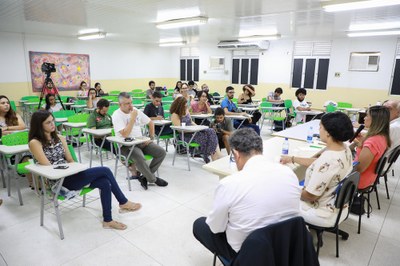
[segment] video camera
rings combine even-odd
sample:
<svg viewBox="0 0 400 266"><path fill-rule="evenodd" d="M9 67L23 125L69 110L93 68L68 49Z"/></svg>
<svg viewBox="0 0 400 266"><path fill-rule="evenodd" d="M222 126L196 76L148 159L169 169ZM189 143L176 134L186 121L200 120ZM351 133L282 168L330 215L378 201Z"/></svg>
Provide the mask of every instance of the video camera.
<svg viewBox="0 0 400 266"><path fill-rule="evenodd" d="M46 74L47 78L49 78L52 72L56 72L55 65L54 63L50 63L44 62L41 67L41 71Z"/></svg>

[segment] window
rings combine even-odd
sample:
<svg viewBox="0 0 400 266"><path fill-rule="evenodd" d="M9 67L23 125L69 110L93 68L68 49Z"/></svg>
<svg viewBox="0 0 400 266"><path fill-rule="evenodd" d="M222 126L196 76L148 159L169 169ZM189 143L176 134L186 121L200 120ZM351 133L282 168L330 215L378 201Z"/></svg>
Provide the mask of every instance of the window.
<svg viewBox="0 0 400 266"><path fill-rule="evenodd" d="M181 48L180 67L180 80L184 81L188 81L192 80L195 81L199 81L199 52L198 48L194 47L184 47L186 48Z"/></svg>
<svg viewBox="0 0 400 266"><path fill-rule="evenodd" d="M259 64L258 51L242 50L233 51L232 72L232 84L249 84L258 85L258 70Z"/></svg>
<svg viewBox="0 0 400 266"><path fill-rule="evenodd" d="M329 59L331 48L331 42L302 42L295 42L292 72L292 81L291 86L294 88L301 88L326 90L329 65Z"/></svg>
<svg viewBox="0 0 400 266"><path fill-rule="evenodd" d="M392 95L400 95L400 39L399 39L397 44L396 55L393 73L392 76L392 81L390 93Z"/></svg>

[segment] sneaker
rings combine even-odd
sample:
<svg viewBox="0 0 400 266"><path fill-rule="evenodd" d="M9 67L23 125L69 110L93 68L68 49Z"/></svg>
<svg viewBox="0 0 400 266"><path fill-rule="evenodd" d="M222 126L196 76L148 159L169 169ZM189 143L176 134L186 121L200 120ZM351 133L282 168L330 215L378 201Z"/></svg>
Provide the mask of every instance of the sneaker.
<svg viewBox="0 0 400 266"><path fill-rule="evenodd" d="M147 179L143 176L139 176L141 177L138 177L138 180L143 188L145 189L143 190L147 190L148 188L148 183Z"/></svg>
<svg viewBox="0 0 400 266"><path fill-rule="evenodd" d="M160 178L157 178L155 182L156 185L162 187L164 187L168 185L168 182Z"/></svg>

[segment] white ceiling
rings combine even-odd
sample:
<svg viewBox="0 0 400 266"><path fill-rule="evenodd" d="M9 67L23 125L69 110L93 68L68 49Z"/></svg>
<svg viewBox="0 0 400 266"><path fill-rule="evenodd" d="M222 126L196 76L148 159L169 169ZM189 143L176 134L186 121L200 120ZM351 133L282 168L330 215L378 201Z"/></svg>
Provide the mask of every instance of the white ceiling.
<svg viewBox="0 0 400 266"><path fill-rule="evenodd" d="M285 38L308 39L330 39L338 37L345 37L350 24L359 24L381 22L390 22L400 20L400 6L396 6L337 13L327 13L322 10L321 3L327 1L314 0L177 0L32 0L0 0L0 32L14 32L32 34L75 38L80 30L91 28L98 28L107 32L107 41L119 41L152 44L158 43L160 39L173 38L180 38L194 44L200 42L217 42L221 40L236 40L240 33L251 30L263 31L274 28ZM194 14L206 16L210 19L206 25L177 29L161 30L156 28L155 23L163 18L173 18L165 14L177 10L180 18Z"/></svg>

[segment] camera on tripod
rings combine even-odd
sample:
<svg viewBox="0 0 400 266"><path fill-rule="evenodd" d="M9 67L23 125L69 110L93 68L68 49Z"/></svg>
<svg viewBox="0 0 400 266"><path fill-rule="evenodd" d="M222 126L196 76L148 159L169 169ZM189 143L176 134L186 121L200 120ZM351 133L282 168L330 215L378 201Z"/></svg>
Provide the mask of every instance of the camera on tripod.
<svg viewBox="0 0 400 266"><path fill-rule="evenodd" d="M52 72L56 72L55 65L54 63L50 63L44 62L41 67L41 71L47 75L47 78L49 78Z"/></svg>

